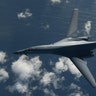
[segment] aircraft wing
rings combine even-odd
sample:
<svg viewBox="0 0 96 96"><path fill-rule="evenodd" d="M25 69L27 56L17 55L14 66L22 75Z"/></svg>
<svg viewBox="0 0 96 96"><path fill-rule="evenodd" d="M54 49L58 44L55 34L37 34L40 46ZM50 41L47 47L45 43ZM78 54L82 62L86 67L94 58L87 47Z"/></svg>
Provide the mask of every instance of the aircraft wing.
<svg viewBox="0 0 96 96"><path fill-rule="evenodd" d="M89 69L87 65L87 62L83 61L83 60L76 57L72 57L74 58L70 58L74 64L79 70L83 75L89 82L93 87L96 87L96 83L94 78Z"/></svg>
<svg viewBox="0 0 96 96"><path fill-rule="evenodd" d="M75 8L73 14L72 19L71 17L71 21L67 35L67 37L76 37L77 34L76 33L78 26L78 10L79 9Z"/></svg>

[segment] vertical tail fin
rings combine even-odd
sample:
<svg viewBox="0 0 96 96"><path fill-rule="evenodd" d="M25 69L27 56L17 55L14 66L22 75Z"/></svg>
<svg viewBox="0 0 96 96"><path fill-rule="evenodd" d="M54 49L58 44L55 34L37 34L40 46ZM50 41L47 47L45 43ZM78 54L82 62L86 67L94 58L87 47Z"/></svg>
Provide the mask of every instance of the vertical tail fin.
<svg viewBox="0 0 96 96"><path fill-rule="evenodd" d="M73 33L76 33L78 26L78 10L79 9L75 8L73 14L69 28L68 32L67 37L75 37L77 35Z"/></svg>

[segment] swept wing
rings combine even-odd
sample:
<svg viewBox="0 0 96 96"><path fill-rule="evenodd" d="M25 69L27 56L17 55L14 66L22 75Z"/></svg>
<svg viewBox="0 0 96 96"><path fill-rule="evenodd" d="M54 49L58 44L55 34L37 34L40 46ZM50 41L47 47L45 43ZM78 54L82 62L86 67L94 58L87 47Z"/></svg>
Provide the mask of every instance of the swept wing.
<svg viewBox="0 0 96 96"><path fill-rule="evenodd" d="M83 75L89 82L93 87L96 87L96 83L94 78L89 69L87 65L87 62L86 62L81 59L76 57L72 57L71 59L72 61L79 70Z"/></svg>

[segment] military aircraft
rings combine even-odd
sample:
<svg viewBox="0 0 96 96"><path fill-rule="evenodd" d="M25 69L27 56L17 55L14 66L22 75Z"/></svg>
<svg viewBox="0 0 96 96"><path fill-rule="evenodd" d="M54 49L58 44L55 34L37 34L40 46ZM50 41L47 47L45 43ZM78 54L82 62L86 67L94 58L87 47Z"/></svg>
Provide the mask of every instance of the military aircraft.
<svg viewBox="0 0 96 96"><path fill-rule="evenodd" d="M69 28L68 33L66 37L66 38L54 43L46 45L41 45L28 48L14 52L16 54L26 54L30 53L35 54L55 54L65 56L71 59L71 60L83 75L89 82L93 87L96 87L96 83L94 78L89 69L87 65L87 62L84 61L85 58L88 58L94 56L93 51L94 48L95 50L96 46L96 41L89 41L89 36L76 36L75 37L78 26L78 15L79 11L76 7L73 12L72 18L71 21Z"/></svg>

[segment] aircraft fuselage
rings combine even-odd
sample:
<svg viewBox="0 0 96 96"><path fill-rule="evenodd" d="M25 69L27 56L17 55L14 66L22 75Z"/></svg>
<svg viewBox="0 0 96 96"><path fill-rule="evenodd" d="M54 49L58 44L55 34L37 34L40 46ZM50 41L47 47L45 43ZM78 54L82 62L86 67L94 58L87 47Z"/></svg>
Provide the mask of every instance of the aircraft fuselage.
<svg viewBox="0 0 96 96"><path fill-rule="evenodd" d="M23 51L22 49L21 54L23 53L24 54L29 54L27 53L34 54L55 54L64 56L69 57L86 57L84 58L93 56L93 54L92 50L96 48L96 42L92 42L82 41L73 41L69 42L63 42L59 44L56 43L55 45L55 43L47 45L45 45L35 46L28 49L26 49ZM18 54L20 54L20 52L15 52Z"/></svg>

